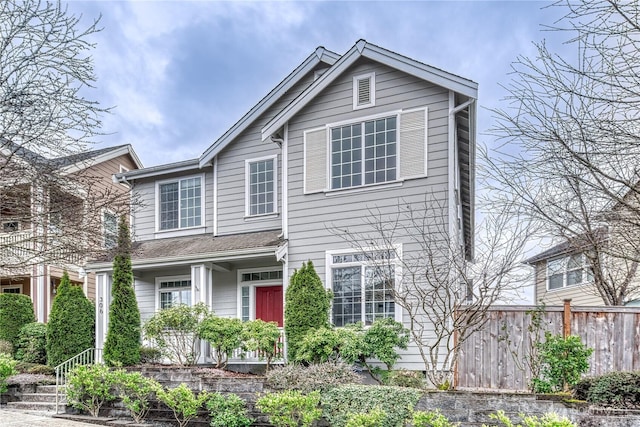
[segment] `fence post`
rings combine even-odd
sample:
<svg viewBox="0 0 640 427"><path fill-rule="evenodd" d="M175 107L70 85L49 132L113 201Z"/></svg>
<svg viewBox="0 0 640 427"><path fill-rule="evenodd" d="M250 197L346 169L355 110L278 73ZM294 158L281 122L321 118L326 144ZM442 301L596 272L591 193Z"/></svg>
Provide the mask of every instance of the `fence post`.
<svg viewBox="0 0 640 427"><path fill-rule="evenodd" d="M563 338L565 339L571 335L571 299L564 299L563 322Z"/></svg>

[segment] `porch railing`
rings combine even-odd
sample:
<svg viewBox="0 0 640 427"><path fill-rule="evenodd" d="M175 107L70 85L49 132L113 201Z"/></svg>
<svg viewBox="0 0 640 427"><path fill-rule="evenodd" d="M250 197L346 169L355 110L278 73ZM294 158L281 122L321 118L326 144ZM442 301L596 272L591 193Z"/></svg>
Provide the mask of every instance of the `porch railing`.
<svg viewBox="0 0 640 427"><path fill-rule="evenodd" d="M66 385L67 376L70 371L77 366L86 365L91 365L97 363L102 357L102 348L89 348L55 367L56 379L56 414L59 414L59 390L61 386Z"/></svg>
<svg viewBox="0 0 640 427"><path fill-rule="evenodd" d="M245 351L241 348L236 348L229 359L229 362L256 363L264 363L265 361L264 354L258 351ZM280 349L279 356L275 357L272 362L279 362L284 360L284 329L280 327L280 337L277 344L278 348Z"/></svg>

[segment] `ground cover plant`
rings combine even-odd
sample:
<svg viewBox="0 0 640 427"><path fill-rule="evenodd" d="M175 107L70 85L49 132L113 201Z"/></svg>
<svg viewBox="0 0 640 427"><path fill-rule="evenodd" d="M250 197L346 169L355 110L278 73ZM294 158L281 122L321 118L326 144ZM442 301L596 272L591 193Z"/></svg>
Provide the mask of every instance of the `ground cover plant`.
<svg viewBox="0 0 640 427"><path fill-rule="evenodd" d="M295 390L307 394L315 390L322 392L340 386L350 384L361 384L361 377L353 371L353 366L339 361L337 362L327 362L306 366L298 364L289 364L272 369L265 374L267 383L272 389L279 390Z"/></svg>
<svg viewBox="0 0 640 427"><path fill-rule="evenodd" d="M411 416L411 425L414 427L458 427L461 423L453 423L448 420L438 409L431 411L414 411Z"/></svg>
<svg viewBox="0 0 640 427"><path fill-rule="evenodd" d="M225 396L220 393L212 393L205 404L209 412L211 427L249 427L254 420L248 416L248 412L245 401L238 396L232 393Z"/></svg>
<svg viewBox="0 0 640 427"><path fill-rule="evenodd" d="M519 414L523 424L515 424L505 415L504 411L500 410L493 414L490 414L489 417L499 422L499 426L510 427L578 427L568 419L564 417L561 417L555 413L549 413L545 414L541 417L533 416L527 416L523 414ZM496 425L488 426L483 424L483 427L492 427Z"/></svg>
<svg viewBox="0 0 640 427"><path fill-rule="evenodd" d="M319 407L320 394L317 390L305 395L297 391L284 391L275 393L268 393L258 399L255 406L262 412L268 415L269 422L276 427L310 427L314 421L320 419L322 412Z"/></svg>
<svg viewBox="0 0 640 427"><path fill-rule="evenodd" d="M209 398L209 393L205 391L195 394L186 384L182 383L178 386L171 389L162 389L157 392L157 398L172 410L175 418L180 427L184 427L193 419L198 415L198 411Z"/></svg>

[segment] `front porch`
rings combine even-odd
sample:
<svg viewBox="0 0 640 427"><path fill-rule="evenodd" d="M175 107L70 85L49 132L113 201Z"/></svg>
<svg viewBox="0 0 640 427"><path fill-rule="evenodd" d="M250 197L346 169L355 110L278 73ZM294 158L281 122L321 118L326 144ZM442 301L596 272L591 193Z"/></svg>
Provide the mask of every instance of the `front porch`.
<svg viewBox="0 0 640 427"><path fill-rule="evenodd" d="M213 237L208 235L162 239L135 243L132 252L132 265L134 276L134 288L143 324L158 311L179 304L193 305L203 303L218 316L239 319L246 321L260 319L277 323L279 327L283 327L284 276L286 257L281 256L286 245L279 237L279 232L273 231L230 236ZM94 264L90 268L96 271L96 347L102 348L108 331L112 273L110 265L98 266ZM237 349L228 363L256 364L265 362L254 352L247 352ZM209 344L202 341L198 364L210 364L215 362Z"/></svg>

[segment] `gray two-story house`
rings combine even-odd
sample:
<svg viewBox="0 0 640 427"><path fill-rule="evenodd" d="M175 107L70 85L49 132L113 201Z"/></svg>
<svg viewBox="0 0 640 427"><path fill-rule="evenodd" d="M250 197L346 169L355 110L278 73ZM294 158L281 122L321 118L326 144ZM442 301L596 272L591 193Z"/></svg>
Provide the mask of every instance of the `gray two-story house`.
<svg viewBox="0 0 640 427"><path fill-rule="evenodd" d="M438 196L438 204L446 209L445 225L452 236L458 236L464 257L471 258L473 249L474 206L473 201L477 83L360 40L343 56L319 47L197 159L136 170L116 175L117 180L128 184L144 206L131 216L135 238L132 261L135 278L135 288L143 321L159 310L175 304L204 302L219 315L248 320L258 318L283 324L284 293L292 273L310 259L327 287L333 291L332 322L338 326L359 321L370 323L374 318L389 317L408 322L404 312L394 301L389 280L380 280L355 247L333 230L361 228L371 208L385 213L397 209L398 203L422 205L426 194ZM106 334L110 294L111 264L104 262L91 266L97 275L97 347L101 347ZM423 371L423 361L410 349L402 358L400 366ZM415 249L399 234L393 244L399 257ZM210 361L205 350L202 361Z"/></svg>

